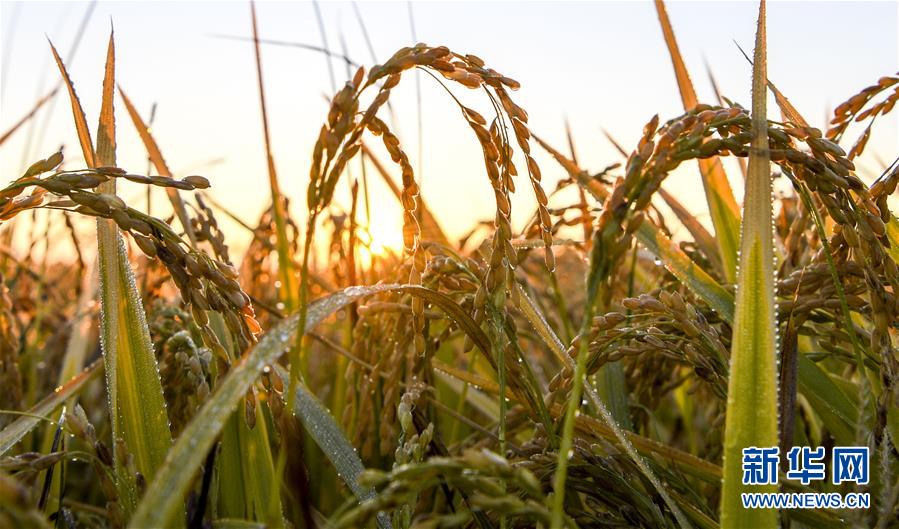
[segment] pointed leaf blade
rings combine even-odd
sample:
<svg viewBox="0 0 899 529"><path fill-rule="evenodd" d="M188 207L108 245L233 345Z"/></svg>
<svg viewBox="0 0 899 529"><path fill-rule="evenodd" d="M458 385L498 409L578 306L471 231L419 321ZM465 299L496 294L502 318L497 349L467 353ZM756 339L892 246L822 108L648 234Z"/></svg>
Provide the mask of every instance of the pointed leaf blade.
<svg viewBox="0 0 899 529"><path fill-rule="evenodd" d="M723 166L718 158L698 160L711 218L714 226L725 276L731 282L735 280L739 240L740 218L739 209ZM698 104L697 96L679 48L663 0L654 0L663 34L673 65L684 108L688 112Z"/></svg>
<svg viewBox="0 0 899 529"><path fill-rule="evenodd" d="M771 509L744 509L740 498L743 492L777 492L777 484L743 485L742 450L751 447L778 447L775 288L776 272L774 266L772 184L768 146L766 111L766 60L765 5L763 0L760 5L753 74L752 125L752 138L745 189L741 245L740 269L738 278L725 429L723 483L721 502L721 523L723 528L738 527L777 527L778 511Z"/></svg>

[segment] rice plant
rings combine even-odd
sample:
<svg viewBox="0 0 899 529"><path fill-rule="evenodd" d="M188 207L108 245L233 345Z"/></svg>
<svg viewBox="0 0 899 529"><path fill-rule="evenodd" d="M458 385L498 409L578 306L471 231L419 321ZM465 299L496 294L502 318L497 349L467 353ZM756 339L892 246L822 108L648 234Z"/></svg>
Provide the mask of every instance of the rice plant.
<svg viewBox="0 0 899 529"><path fill-rule="evenodd" d="M876 176L863 173L854 163L899 98L899 74L882 77L835 108L827 131L812 127L767 75L766 3L759 4L754 51L746 57L753 97L747 108L729 99L699 102L663 1L654 4L685 110L677 116L648 115L642 134L619 147L623 158L596 170L579 165L569 130L569 153L545 140L515 96L520 83L472 52L421 43L400 49L383 63L348 68L348 82L333 91L312 152L308 179L299 184L276 171L255 5L249 11L267 167L254 177L271 191L271 205L252 220L215 202L211 177L174 175L163 155L167 148L128 96L141 90L116 79L115 35L108 40L102 87L77 86L55 45L49 47L85 167L70 166L61 150L33 163L0 190L0 527L376 528L523 527L767 528L896 527L899 523L899 358L897 354L899 224L888 203L899 183L897 162ZM391 103L413 75L437 85L483 159L481 188L492 190L493 218L471 220L474 235L457 242L446 234L421 189L416 164L391 120ZM839 448L868 449L870 479L864 482L798 479L790 475L802 446L821 447L828 460ZM368 178L382 178L403 210L402 248L372 251ZM61 218L77 252L68 261L49 263L30 246L12 247L11 231L28 216L35 226ZM778 492L793 498L866 495L869 507L747 508L746 494ZM661 185L679 167L697 168L710 215L706 226ZM148 170L117 166L117 134L133 126L147 152ZM115 192L123 182L165 190L171 216ZM752 482L746 450L775 449L767 483ZM252 235L246 250L235 256L217 219L233 218ZM724 159L746 161L742 204L734 198ZM524 227L514 227L511 214L523 186L536 204ZM538 151L568 175L551 190L543 181ZM54 95L54 89L0 137L0 147ZM95 134L81 101L88 96L101 102ZM86 220L96 226L94 239L83 240L74 224ZM553 198L573 189L578 201L558 207ZM334 199L340 185L351 190L348 208ZM308 216L294 219L289 204L301 203ZM773 194L776 182L789 183L789 192ZM780 116L766 106L770 93Z"/></svg>

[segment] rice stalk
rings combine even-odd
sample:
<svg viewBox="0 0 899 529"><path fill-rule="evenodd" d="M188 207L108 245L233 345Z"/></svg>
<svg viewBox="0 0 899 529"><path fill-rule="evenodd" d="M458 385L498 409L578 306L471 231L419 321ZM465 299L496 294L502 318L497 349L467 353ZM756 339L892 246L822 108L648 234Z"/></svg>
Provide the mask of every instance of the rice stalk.
<svg viewBox="0 0 899 529"><path fill-rule="evenodd" d="M279 261L279 274L281 281L281 299L288 311L294 311L297 306L297 286L287 233L287 215L285 199L281 191L273 155L269 133L268 114L265 96L256 14L255 2L250 3L257 79L263 127L263 134L266 153L267 167L273 207L273 218L275 226L276 240L276 247Z"/></svg>

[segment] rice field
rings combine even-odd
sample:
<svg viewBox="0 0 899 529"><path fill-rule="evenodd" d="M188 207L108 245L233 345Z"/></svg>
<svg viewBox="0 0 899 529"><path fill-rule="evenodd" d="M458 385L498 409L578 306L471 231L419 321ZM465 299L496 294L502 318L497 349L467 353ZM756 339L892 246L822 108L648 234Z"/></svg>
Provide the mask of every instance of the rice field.
<svg viewBox="0 0 899 529"><path fill-rule="evenodd" d="M684 109L677 115L648 114L640 136L629 143L610 136L621 156L602 167L582 167L573 145L553 145L530 123L515 74L480 58L491 50L458 50L420 43L349 70L348 81L329 93L326 120L302 125L318 133L302 183L277 171L257 6L247 8L254 58L262 136L268 164L247 180L271 193L265 211L234 210L214 200L215 175L173 174L164 155L169 147L129 96L143 88L118 85L115 33L110 33L105 57L80 57L104 65L102 86L90 86L70 76L66 50L48 45L58 86L28 108L2 108L18 120L0 136L0 153L54 99L71 115L70 135L64 147L4 178L0 205L0 527L230 528L818 528L899 527L899 296L899 221L891 209L899 179L897 160L874 174L855 165L899 99L899 73L857 81L857 91L832 110L826 128L814 128L768 76L767 15L763 0L753 25L751 101L699 100L663 1L654 5ZM458 185L492 193L490 219L470 218L471 234L459 239L448 234L421 187L419 153L405 146L392 118L400 87L418 82L440 84L481 165ZM385 183L403 216L396 249L376 242L369 181ZM690 171L709 215L693 214L664 183L674 171ZM119 167L116 141L125 133L139 136L150 167ZM780 492L786 497L837 501L814 506L746 507L747 495ZM837 453L846 449L865 451L864 478L856 476L861 460L840 475ZM237 224L249 243L233 251L224 223ZM522 194L533 205L523 226L511 218ZM549 169L567 175L557 183L542 178ZM135 200L120 191L125 185L142 189ZM864 508L847 508L851 498L864 498ZM151 192L168 200L150 208Z"/></svg>

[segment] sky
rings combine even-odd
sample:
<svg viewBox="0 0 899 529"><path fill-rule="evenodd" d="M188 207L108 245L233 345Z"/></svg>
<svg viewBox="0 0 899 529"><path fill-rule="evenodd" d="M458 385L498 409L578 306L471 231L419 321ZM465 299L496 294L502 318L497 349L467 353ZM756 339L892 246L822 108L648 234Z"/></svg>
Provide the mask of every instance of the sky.
<svg viewBox="0 0 899 529"><path fill-rule="evenodd" d="M106 44L111 23L115 29L118 80L146 119L155 103L154 134L175 175L202 174L212 181L211 196L252 225L270 201L252 43L232 38L252 35L248 2L98 2L75 54L72 42L89 5L81 2L1 2L0 7L0 132L8 129L59 81L46 38L56 45L67 64L91 124L97 120ZM580 165L596 171L622 158L601 133L605 129L630 151L637 142L643 125L657 112L663 121L683 113L676 82L652 2L358 2L356 6L372 45L373 57L351 2L319 2L327 45L368 66L417 41L483 57L489 66L522 83L514 99L529 112L531 129L566 151L565 122L570 122ZM812 124L823 128L828 111L860 89L897 70L897 2L776 2L768 5L768 75ZM399 137L419 173L423 196L451 236L463 236L477 221L491 218L495 208L476 142L444 90L425 74L419 79L422 100L421 135L418 123L416 73L410 73L393 93ZM327 61L321 54L293 47L267 45L261 50L273 146L282 191L295 199L295 214L301 219L312 147L327 113L325 95L333 92ZM715 103L706 65L713 72L724 95L749 107L751 67L734 44L752 50L758 5L751 2L669 2L668 13L701 101ZM69 168L83 166L67 99L61 91L58 100L42 109L32 127L25 127L0 148L0 166L4 181L15 179L27 165L64 145ZM260 37L316 45L323 44L314 4L306 2L258 2ZM386 187L370 172L372 234L380 245L400 244L401 211ZM859 163L861 175L869 181L897 154L897 122L893 116L877 125L866 155ZM146 154L120 103L118 109L119 165L133 172L147 172ZM670 177L664 186L705 220L704 197L695 164L688 164ZM513 220L520 227L532 212L534 202L526 185L520 185L513 204ZM547 156L539 156L547 190L565 174ZM221 218L233 247L241 248L250 235L234 223ZM120 193L131 205L144 206L142 188L123 185ZM482 93L453 89L469 105L487 112ZM344 63L331 62L337 87L349 77ZM743 183L734 165L728 172L739 200ZM347 205L346 184L341 186L337 202ZM154 208L164 207L164 194L155 194Z"/></svg>

